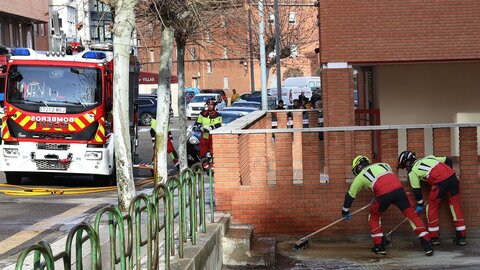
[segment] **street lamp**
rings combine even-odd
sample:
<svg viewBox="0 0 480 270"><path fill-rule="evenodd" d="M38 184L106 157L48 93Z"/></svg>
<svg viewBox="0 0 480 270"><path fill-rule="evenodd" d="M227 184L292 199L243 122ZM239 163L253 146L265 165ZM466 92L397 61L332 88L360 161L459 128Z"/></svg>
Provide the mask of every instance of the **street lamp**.
<svg viewBox="0 0 480 270"><path fill-rule="evenodd" d="M281 69L280 56L281 52L280 43L280 32L279 17L279 13L278 0L274 0L274 5L275 27L275 47L276 55L275 53L276 59L276 67L277 95L277 103L282 99L281 78Z"/></svg>
<svg viewBox="0 0 480 270"><path fill-rule="evenodd" d="M249 48L250 68L250 82L251 92L252 94L255 90L255 86L254 67L253 46L252 43L252 28L251 24L252 24L250 0L246 0L245 3L245 9L247 10L248 14L248 21L249 41Z"/></svg>

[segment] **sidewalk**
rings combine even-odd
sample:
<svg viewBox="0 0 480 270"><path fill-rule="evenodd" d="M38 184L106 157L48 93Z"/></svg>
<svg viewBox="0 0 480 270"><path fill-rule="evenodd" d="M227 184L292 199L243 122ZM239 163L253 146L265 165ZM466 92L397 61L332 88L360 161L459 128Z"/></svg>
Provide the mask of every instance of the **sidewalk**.
<svg viewBox="0 0 480 270"><path fill-rule="evenodd" d="M293 252L292 249L294 244L297 239L293 240L290 239L277 244L277 253L282 257L289 258L285 261L294 261L292 267L283 268L277 260L277 269L416 269L420 270L435 269L480 269L480 231L468 231L467 246L458 246L452 243L453 235L442 234L442 242L440 246L434 247L435 251L434 255L430 257L425 256L418 240L412 235L408 234L398 234L393 237L391 247L387 249L387 256L377 255L370 251L372 245L371 240L364 236L357 236L346 239L330 239L327 237L321 237L310 241L310 246L304 250L299 252Z"/></svg>

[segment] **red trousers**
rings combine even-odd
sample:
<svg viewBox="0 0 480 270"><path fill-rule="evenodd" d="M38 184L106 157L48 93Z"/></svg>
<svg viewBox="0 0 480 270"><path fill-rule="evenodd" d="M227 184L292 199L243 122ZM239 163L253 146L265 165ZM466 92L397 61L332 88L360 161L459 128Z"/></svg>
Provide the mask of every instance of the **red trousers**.
<svg viewBox="0 0 480 270"><path fill-rule="evenodd" d="M431 237L439 237L439 218L438 214L439 206L444 196L448 194L448 202L451 212L453 219L453 223L455 227L456 231L460 232L463 237L466 237L466 228L462 210L460 204L460 195L459 182L455 174L445 180L432 186L428 198L428 204L426 209L428 224L428 230Z"/></svg>
<svg viewBox="0 0 480 270"><path fill-rule="evenodd" d="M430 237L422 220L413 208L413 203L408 198L403 188L400 188L376 198L376 200L371 204L370 208L369 223L372 240L375 245L381 244L383 239L383 235L381 223L381 214L392 204L396 205L401 210L403 215L408 218L415 234L417 234L419 238L422 237L429 241L430 241Z"/></svg>
<svg viewBox="0 0 480 270"><path fill-rule="evenodd" d="M211 152L209 153L213 156L212 140L211 136L207 139L203 137L203 133L202 136L200 139L200 157L203 158L205 157L207 152Z"/></svg>

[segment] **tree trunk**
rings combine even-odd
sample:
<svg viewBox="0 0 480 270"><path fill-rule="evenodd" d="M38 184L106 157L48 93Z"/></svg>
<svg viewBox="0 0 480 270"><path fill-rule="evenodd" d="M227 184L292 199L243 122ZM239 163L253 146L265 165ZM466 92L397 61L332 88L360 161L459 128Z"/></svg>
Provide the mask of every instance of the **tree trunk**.
<svg viewBox="0 0 480 270"><path fill-rule="evenodd" d="M179 144L178 151L180 163L180 168L183 169L188 167L187 154L187 123L185 103L185 64L185 51L186 41L181 37L176 38L177 52L177 66L178 88L178 105L180 129Z"/></svg>
<svg viewBox="0 0 480 270"><path fill-rule="evenodd" d="M129 112L128 108L129 100L129 74L131 43L133 28L135 24L134 8L137 2L136 0L118 0L115 4L114 49L114 62L113 87L113 106L114 140L118 193L118 205L122 211L126 211L136 194L133 175L132 159L129 126Z"/></svg>
<svg viewBox="0 0 480 270"><path fill-rule="evenodd" d="M155 168L155 173L154 180L156 186L159 183L165 183L168 177L167 162L167 145L168 135L169 115L169 111L171 99L170 87L172 55L173 47L173 28L169 26L165 26L161 35L161 44L159 78L157 97L157 111L155 133L156 131L155 144L155 148L154 152L155 156L155 160L154 164Z"/></svg>

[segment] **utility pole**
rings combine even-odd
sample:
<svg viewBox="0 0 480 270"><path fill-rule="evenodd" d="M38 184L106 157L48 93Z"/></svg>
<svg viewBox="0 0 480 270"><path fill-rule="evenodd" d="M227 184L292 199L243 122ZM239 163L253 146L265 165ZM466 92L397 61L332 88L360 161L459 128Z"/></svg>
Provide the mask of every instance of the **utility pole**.
<svg viewBox="0 0 480 270"><path fill-rule="evenodd" d="M279 9L278 0L274 0L274 8L275 34L275 45L276 67L276 71L277 93L277 103L282 99L281 78L281 67L280 56L281 52L280 41L280 35L279 14Z"/></svg>
<svg viewBox="0 0 480 270"><path fill-rule="evenodd" d="M251 92L252 94L255 90L255 85L254 66L254 56L253 52L252 35L252 25L251 11L250 0L246 0L248 1L248 21L249 41L249 48L250 68L250 76Z"/></svg>
<svg viewBox="0 0 480 270"><path fill-rule="evenodd" d="M259 0L258 2L259 16L259 38L260 54L261 76L261 84L262 106L262 110L266 110L268 109L267 90L267 85L266 78L267 80L266 71L265 43L264 38L265 27L264 24L264 9L263 0Z"/></svg>

